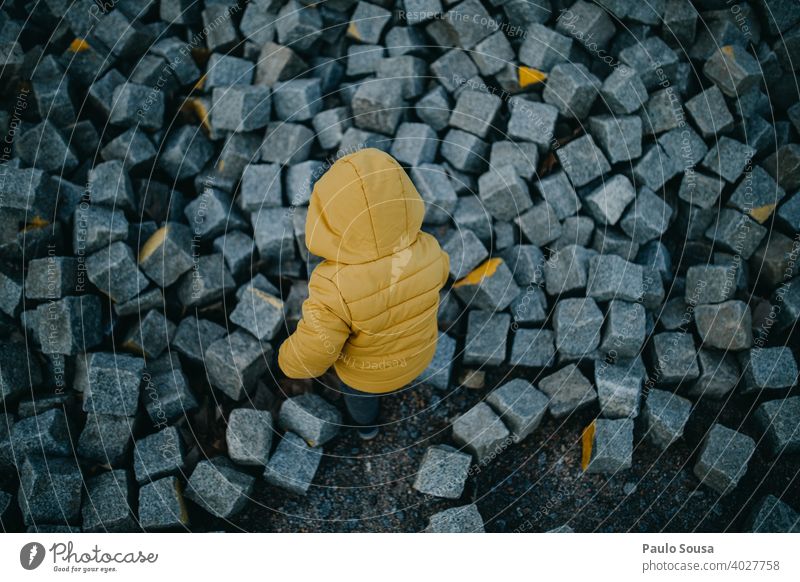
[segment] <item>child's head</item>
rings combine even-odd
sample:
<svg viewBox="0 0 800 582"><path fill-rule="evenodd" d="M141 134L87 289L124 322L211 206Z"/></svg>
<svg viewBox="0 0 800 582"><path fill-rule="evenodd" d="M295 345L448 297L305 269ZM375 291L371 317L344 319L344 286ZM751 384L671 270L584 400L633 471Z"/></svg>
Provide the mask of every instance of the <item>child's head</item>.
<svg viewBox="0 0 800 582"><path fill-rule="evenodd" d="M395 159L381 150L370 148L339 158L315 184L310 202L306 224L305 241L310 252L329 260L351 264L367 262L398 252L415 241L421 226L425 209L423 201L406 172Z"/></svg>

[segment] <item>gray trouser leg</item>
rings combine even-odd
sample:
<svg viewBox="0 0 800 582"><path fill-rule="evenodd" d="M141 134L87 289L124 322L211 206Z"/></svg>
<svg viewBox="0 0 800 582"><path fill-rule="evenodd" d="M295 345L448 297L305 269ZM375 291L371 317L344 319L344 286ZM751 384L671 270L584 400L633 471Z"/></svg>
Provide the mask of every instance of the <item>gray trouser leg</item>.
<svg viewBox="0 0 800 582"><path fill-rule="evenodd" d="M356 423L363 426L373 425L379 413L379 395L364 392L356 390L342 383L342 390L344 394L344 401L349 414Z"/></svg>

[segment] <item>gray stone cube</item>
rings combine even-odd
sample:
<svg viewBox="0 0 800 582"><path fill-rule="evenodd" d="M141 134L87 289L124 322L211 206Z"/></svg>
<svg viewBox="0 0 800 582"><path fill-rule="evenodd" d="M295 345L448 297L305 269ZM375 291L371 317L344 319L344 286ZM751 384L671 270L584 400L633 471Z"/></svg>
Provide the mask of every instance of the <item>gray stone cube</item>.
<svg viewBox="0 0 800 582"><path fill-rule="evenodd" d="M724 495L735 489L739 481L747 471L747 467L755 448L755 442L750 437L719 424L714 424L707 433L702 446L699 457L694 467L694 473L701 483L708 486L720 495Z"/></svg>
<svg viewBox="0 0 800 582"><path fill-rule="evenodd" d="M37 455L29 455L22 461L19 471L19 484L18 500L25 525L53 523L75 523L80 515L82 495L84 483L80 470L74 459L62 458L47 458Z"/></svg>
<svg viewBox="0 0 800 582"><path fill-rule="evenodd" d="M469 274L454 284L452 288L458 297L466 304L482 310L493 311L503 311L519 295L521 291L515 282L513 275L501 258L494 257L486 260Z"/></svg>
<svg viewBox="0 0 800 582"><path fill-rule="evenodd" d="M415 167L425 163L432 163L435 159L438 146L438 139L436 133L428 125L419 123L402 123L398 128L393 141L390 152L393 157L403 164Z"/></svg>
<svg viewBox="0 0 800 582"><path fill-rule="evenodd" d="M189 518L184 500L182 483L174 476L170 476L144 484L139 491L139 506L138 513L139 523L145 530L158 530L184 528L189 525Z"/></svg>
<svg viewBox="0 0 800 582"><path fill-rule="evenodd" d="M653 366L653 375L657 383L664 385L678 384L699 378L700 373L697 362L696 351L691 335L681 332L664 332L653 336L651 345Z"/></svg>
<svg viewBox="0 0 800 582"><path fill-rule="evenodd" d="M543 247L554 240L558 239L562 233L562 228L555 211L546 201L533 206L524 213L515 217L514 221L528 242L537 246Z"/></svg>
<svg viewBox="0 0 800 582"><path fill-rule="evenodd" d="M242 85L236 85L229 87L218 87L213 89L212 98L211 122L214 129L227 131L240 132L252 131L266 127L270 119L271 101L269 88L261 85L248 86Z"/></svg>
<svg viewBox="0 0 800 582"><path fill-rule="evenodd" d="M280 176L281 168L280 164L248 164L243 170L237 203L244 212L257 213L263 208L281 207L283 202L281 177Z"/></svg>
<svg viewBox="0 0 800 582"><path fill-rule="evenodd" d="M589 381L580 371L575 364L569 364L556 372L540 380L538 388L550 398L549 409L551 415L555 418L562 418L588 406L597 401L597 394Z"/></svg>
<svg viewBox="0 0 800 582"><path fill-rule="evenodd" d="M528 25L524 39L519 48L519 60L525 65L545 72L549 71L555 66L570 60L572 52L572 39L557 32L548 27L538 23L532 23Z"/></svg>
<svg viewBox="0 0 800 582"><path fill-rule="evenodd" d="M490 461L504 450L510 442L511 438L510 433L500 418L486 403L480 402L457 418L453 423L453 440L460 446L464 448L474 455L478 463L484 463Z"/></svg>
<svg viewBox="0 0 800 582"><path fill-rule="evenodd" d="M86 385L84 389L83 410L88 413L103 415L126 416L134 416L137 410L140 394L140 387L144 373L145 363L143 358L122 354L99 352L86 355Z"/></svg>
<svg viewBox="0 0 800 582"><path fill-rule="evenodd" d="M678 55L658 36L650 36L639 42L635 43L619 52L619 60L626 65L635 70L640 77L643 84L648 90L652 90L662 82L664 77L668 80L677 80Z"/></svg>
<svg viewBox="0 0 800 582"><path fill-rule="evenodd" d="M456 281L464 277L474 269L490 255L482 243L472 231L465 230L453 232L443 244L442 249L450 256L450 276Z"/></svg>
<svg viewBox="0 0 800 582"><path fill-rule="evenodd" d="M752 88L758 85L762 76L761 64L749 53L745 47L737 44L733 44L721 47L706 61L703 67L704 74L709 79L724 93L728 96L734 98L746 93Z"/></svg>
<svg viewBox="0 0 800 582"><path fill-rule="evenodd" d="M71 257L50 256L43 258L29 260L28 269L25 279L25 298L35 300L57 299L78 291L78 259Z"/></svg>
<svg viewBox="0 0 800 582"><path fill-rule="evenodd" d="M437 445L427 447L412 487L422 494L449 499L457 499L461 497L472 461L471 456L460 452L446 445Z"/></svg>
<svg viewBox="0 0 800 582"><path fill-rule="evenodd" d="M322 108L321 86L318 77L308 79L294 79L277 83L273 88L272 98L277 118L285 121L296 122L311 120Z"/></svg>
<svg viewBox="0 0 800 582"><path fill-rule="evenodd" d="M133 453L133 465L136 481L140 484L153 481L169 475L181 474L185 467L185 447L177 427L171 426L136 441Z"/></svg>
<svg viewBox="0 0 800 582"><path fill-rule="evenodd" d="M487 161L486 156L488 152L488 144L476 136L458 129L451 129L445 136L440 147L440 153L455 169L469 173L479 173L485 166Z"/></svg>
<svg viewBox="0 0 800 582"><path fill-rule="evenodd" d="M287 431L279 443L275 452L265 468L264 477L268 483L287 490L297 495L305 495L311 485L322 456L322 447L310 447L300 436Z"/></svg>
<svg viewBox="0 0 800 582"><path fill-rule="evenodd" d="M720 176L730 183L735 182L750 165L752 159L756 152L749 146L722 135L715 145L706 155L702 163L703 167Z"/></svg>
<svg viewBox="0 0 800 582"><path fill-rule="evenodd" d="M647 149L642 157L638 160L633 169L633 174L635 185L646 187L653 191L658 191L662 189L667 182L680 173L681 167L656 144Z"/></svg>
<svg viewBox="0 0 800 582"><path fill-rule="evenodd" d="M437 86L417 101L415 105L415 111L418 117L425 123L435 130L439 131L447 127L451 114L451 107L448 95L444 88L440 86Z"/></svg>
<svg viewBox="0 0 800 582"><path fill-rule="evenodd" d="M638 358L632 359L618 359L616 363L600 362L595 362L595 379L598 399L601 410L601 415L605 418L634 418L638 416L643 382L645 374L644 366Z"/></svg>
<svg viewBox="0 0 800 582"><path fill-rule="evenodd" d="M440 165L425 163L411 169L411 177L426 205L424 224L444 224L448 222L458 200L457 196L444 167Z"/></svg>
<svg viewBox="0 0 800 582"><path fill-rule="evenodd" d="M765 347L758 345L756 347L742 352L739 357L739 361L742 371L742 378L741 393L759 393L766 391L782 390L790 388L796 384L798 376L797 364L791 349L787 346Z"/></svg>
<svg viewBox="0 0 800 582"><path fill-rule="evenodd" d="M345 131L353 125L346 107L336 107L336 108L325 110L316 114L312 120L312 124L318 141L323 148L330 149L337 147L341 141Z"/></svg>
<svg viewBox="0 0 800 582"><path fill-rule="evenodd" d="M398 79L378 79L368 81L361 84L355 94L351 103L351 107L355 126L365 130L378 132L387 135L393 135L403 112L404 104L402 93L402 87Z"/></svg>
<svg viewBox="0 0 800 582"><path fill-rule="evenodd" d="M449 388L456 347L456 341L446 334L439 332L436 348L433 358L427 367L417 380L424 383L429 384L440 390L445 390Z"/></svg>
<svg viewBox="0 0 800 582"><path fill-rule="evenodd" d="M558 115L558 110L554 105L532 101L519 97L514 97L509 100L508 106L511 113L508 123L507 132L509 137L517 141L526 141L536 144L541 154L547 151L553 146L555 126Z"/></svg>
<svg viewBox="0 0 800 582"><path fill-rule="evenodd" d="M109 121L113 124L128 127L141 127L146 130L153 131L161 129L165 110L165 98L162 91L153 91L151 87L130 82L125 82L116 86L113 91L112 104Z"/></svg>
<svg viewBox="0 0 800 582"><path fill-rule="evenodd" d="M265 466L268 462L274 429L271 413L267 411L240 408L232 411L229 417L226 432L226 441L230 458L237 464L259 466Z"/></svg>
<svg viewBox="0 0 800 582"><path fill-rule="evenodd" d="M688 395L695 398L721 399L731 392L740 380L739 368L733 354L716 350L700 349L697 356L700 369L700 376L689 386Z"/></svg>
<svg viewBox="0 0 800 582"><path fill-rule="evenodd" d="M22 461L27 455L38 454L52 456L69 456L73 453L70 441L70 428L65 411L59 407L30 417L21 419L11 427L10 434L11 444L18 468Z"/></svg>
<svg viewBox="0 0 800 582"><path fill-rule="evenodd" d="M728 132L733 128L734 120L727 106L723 95L717 86L712 86L688 100L685 104L686 109L704 139L711 139Z"/></svg>
<svg viewBox="0 0 800 582"><path fill-rule="evenodd" d="M765 402L758 407L754 414L754 419L760 431L764 436L769 454L773 457L783 454L797 454L800 450L800 435L796 429L800 420L800 397L795 396Z"/></svg>
<svg viewBox="0 0 800 582"><path fill-rule="evenodd" d="M240 298L236 307L230 315L231 321L247 330L260 341L267 341L272 340L281 328L284 318L285 309L284 302L279 298L253 287L249 287Z"/></svg>
<svg viewBox="0 0 800 582"><path fill-rule="evenodd" d="M644 414L647 424L647 431L646 436L650 442L663 451L676 441L683 436L684 429L688 421L693 406L690 401L671 392L653 389L648 393L644 408Z"/></svg>
<svg viewBox="0 0 800 582"><path fill-rule="evenodd" d="M185 494L187 498L191 500L215 517L228 519L239 513L244 507L251 495L255 478L248 474L237 470L227 457L216 457L209 460L203 460L198 463L188 480Z"/></svg>
<svg viewBox="0 0 800 582"><path fill-rule="evenodd" d="M588 114L597 97L601 84L600 80L587 69L584 65L576 63L564 63L555 66L550 73L548 80L542 95L545 102L554 105L564 117L583 120Z"/></svg>
<svg viewBox="0 0 800 582"><path fill-rule="evenodd" d="M492 216L499 220L507 221L517 217L533 205L527 185L517 173L514 167L509 164L505 164L497 167L493 167L486 173L481 176L478 181L480 198L486 208Z"/></svg>
<svg viewBox="0 0 800 582"><path fill-rule="evenodd" d="M508 63L514 60L515 54L511 45L505 34L501 31L497 31L484 39L474 46L474 50L471 54L471 58L479 68L481 75L490 76L502 71Z"/></svg>
<svg viewBox="0 0 800 582"><path fill-rule="evenodd" d="M190 412L198 408L198 402L189 387L188 379L181 370L175 368L152 376L146 384L144 392L145 405L148 415L155 426L164 426L169 422L173 422L185 416Z"/></svg>
<svg viewBox="0 0 800 582"><path fill-rule="evenodd" d="M525 367L547 367L552 366L555 358L554 335L552 331L545 329L526 329L522 328L515 331L509 363L514 366Z"/></svg>
<svg viewBox="0 0 800 582"><path fill-rule="evenodd" d="M600 89L600 93L605 103L614 115L630 115L640 109L648 100L648 93L638 74L631 68L621 64L605 79Z"/></svg>
<svg viewBox="0 0 800 582"><path fill-rule="evenodd" d="M506 347L508 332L510 325L510 318L508 314L477 310L470 310L468 317L467 336L464 349L463 361L465 365L496 366L502 364L506 358Z"/></svg>
<svg viewBox="0 0 800 582"><path fill-rule="evenodd" d="M571 141L557 151L557 156L564 170L575 187L580 187L610 171L610 166L602 151L598 148L590 135L586 135Z"/></svg>
<svg viewBox="0 0 800 582"><path fill-rule="evenodd" d="M663 198L646 187L641 187L634 203L628 209L620 222L620 228L635 242L641 244L660 238L666 233L673 214L673 209Z"/></svg>
<svg viewBox="0 0 800 582"><path fill-rule="evenodd" d="M545 260L542 251L536 245L515 245L501 251L501 256L512 272L515 280L522 288L532 284L541 285L544 281L544 276Z"/></svg>
<svg viewBox="0 0 800 582"><path fill-rule="evenodd" d="M205 362L210 384L234 400L241 400L254 386L257 379L267 370L268 362L272 357L272 348L267 344L262 344L248 333L242 330L238 330L215 341L209 345L205 352Z"/></svg>
<svg viewBox="0 0 800 582"><path fill-rule="evenodd" d="M194 266L194 259L192 253L192 234L188 226L175 222L168 222L154 233L140 249L138 258L139 266L146 275L160 287L166 287L174 283L183 274Z"/></svg>
<svg viewBox="0 0 800 582"><path fill-rule="evenodd" d="M122 462L130 449L133 437L134 423L133 418L124 416L96 415L88 412L85 425L78 440L77 452L80 457L103 465L117 466Z"/></svg>
<svg viewBox="0 0 800 582"><path fill-rule="evenodd" d="M464 51L454 48L443 55L431 64L431 71L435 76L435 80L449 92L452 93L461 86L468 80L476 76L479 72L474 63Z"/></svg>
<svg viewBox="0 0 800 582"><path fill-rule="evenodd" d="M767 495L757 503L749 518L750 525L748 530L755 533L795 533L800 532L800 514L786 503L771 495Z"/></svg>
<svg viewBox="0 0 800 582"><path fill-rule="evenodd" d="M499 96L493 94L475 90L465 90L459 95L449 121L450 126L473 134L485 140L489 132L494 126L496 116L499 112L502 102Z"/></svg>
<svg viewBox="0 0 800 582"><path fill-rule="evenodd" d="M178 325L171 344L179 353L194 363L202 363L205 348L218 339L225 335L225 328L211 321L194 317L190 315L183 319Z"/></svg>
<svg viewBox="0 0 800 582"><path fill-rule="evenodd" d="M204 91L210 91L217 87L221 87L237 85L248 85L252 84L254 72L254 65L248 60L227 54L212 53L208 59L203 85Z"/></svg>
<svg viewBox="0 0 800 582"><path fill-rule="evenodd" d="M465 506L452 508L439 512L431 516L426 531L432 533L485 533L483 520L475 504L470 504Z"/></svg>
<svg viewBox="0 0 800 582"><path fill-rule="evenodd" d="M538 428L548 408L550 400L548 396L538 390L530 383L523 379L514 379L493 390L486 398L486 402L491 406L504 422L511 432L514 442L520 442Z"/></svg>
<svg viewBox="0 0 800 582"><path fill-rule="evenodd" d="M73 355L87 351L101 342L103 338L103 333L101 325L101 303L96 295L83 295L78 297L74 296L68 296L56 301L49 301L38 306L36 311L38 320L39 331L38 336L40 340L42 353L53 354Z"/></svg>
<svg viewBox="0 0 800 582"><path fill-rule="evenodd" d="M122 469L103 473L87 481L86 488L86 497L83 505L82 516L82 532L129 532L138 530L131 506L131 492L128 473Z"/></svg>
<svg viewBox="0 0 800 582"><path fill-rule="evenodd" d="M125 243L118 241L113 243L108 247L95 253L88 257L85 267L88 278L99 290L107 295L116 303L123 303L133 298L148 286L148 279L140 272L132 251Z"/></svg>
<svg viewBox="0 0 800 582"><path fill-rule="evenodd" d="M641 266L627 261L615 255L601 254L590 258L587 291L587 295L599 301L605 301L613 299L620 299L634 302L640 300L643 293L643 270Z"/></svg>
<svg viewBox="0 0 800 582"><path fill-rule="evenodd" d="M284 122L280 123L275 122L268 124L265 138L261 148L261 159L265 161L280 164L296 164L307 160L314 140L314 134L312 130L301 124Z"/></svg>
<svg viewBox="0 0 800 582"><path fill-rule="evenodd" d="M585 469L585 473L596 474L615 474L630 468L632 464L633 446L633 431L634 423L632 419L628 418L614 420L599 418L593 421L594 427L593 436L591 440L590 459Z"/></svg>
<svg viewBox="0 0 800 582"><path fill-rule="evenodd" d="M619 220L627 207L636 197L635 189L628 178L623 175L618 174L603 182L600 186L585 197L585 205L596 221L608 225L615 225Z"/></svg>
<svg viewBox="0 0 800 582"><path fill-rule="evenodd" d="M497 167L508 164L512 166L520 177L526 180L532 180L535 174L538 165L539 155L536 144L529 142L496 141L492 143L490 155L490 167Z"/></svg>
<svg viewBox="0 0 800 582"><path fill-rule="evenodd" d="M623 116L601 115L589 117L589 127L592 135L597 141L611 164L630 161L641 156L642 152L642 119L637 116Z"/></svg>
<svg viewBox="0 0 800 582"><path fill-rule="evenodd" d="M751 257L767 234L767 229L759 224L748 216L730 208L723 208L718 213L716 223L710 225L704 234L707 238L723 249L739 255L746 260Z"/></svg>
<svg viewBox="0 0 800 582"><path fill-rule="evenodd" d="M624 301L614 299L609 304L603 337L600 349L607 354L617 357L637 357L645 341L646 329L646 316L644 307L641 303Z"/></svg>
<svg viewBox="0 0 800 582"><path fill-rule="evenodd" d="M586 288L589 261L595 252L578 245L567 245L551 254L548 260L544 262L543 272L546 288L548 295L554 296Z"/></svg>
<svg viewBox="0 0 800 582"><path fill-rule="evenodd" d="M175 332L175 325L164 316L160 311L153 309L135 322L123 339L122 345L125 349L137 354L153 359L158 358L169 345Z"/></svg>
<svg viewBox="0 0 800 582"><path fill-rule="evenodd" d="M688 268L686 274L686 301L694 305L699 304L720 303L732 299L736 290L736 286L732 276L733 272L729 267L722 265L693 265Z"/></svg>
<svg viewBox="0 0 800 582"><path fill-rule="evenodd" d="M752 345L752 318L749 306L744 301L730 300L719 304L709 305L698 305L694 310L694 318L697 330L706 347L735 351L746 349Z"/></svg>
<svg viewBox="0 0 800 582"><path fill-rule="evenodd" d="M556 348L562 354L569 357L582 357L590 354L599 346L603 316L593 298L577 298L575 299L563 299L556 304L553 325L556 337Z"/></svg>
<svg viewBox="0 0 800 582"><path fill-rule="evenodd" d="M316 394L307 393L286 400L281 407L279 418L279 423L284 429L300 436L312 447L320 446L329 441L337 435L342 424L342 417L338 409Z"/></svg>

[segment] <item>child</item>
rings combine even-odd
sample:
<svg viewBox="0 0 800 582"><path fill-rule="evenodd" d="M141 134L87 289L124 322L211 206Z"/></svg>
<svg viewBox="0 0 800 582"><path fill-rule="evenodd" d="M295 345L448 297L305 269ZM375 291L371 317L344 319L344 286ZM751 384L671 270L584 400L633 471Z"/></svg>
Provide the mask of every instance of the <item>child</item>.
<svg viewBox="0 0 800 582"><path fill-rule="evenodd" d="M418 377L432 360L438 338L437 317L440 290L448 278L449 258L433 236L420 231L425 209L424 203L407 174L391 156L377 149L365 149L338 159L314 185L306 222L305 241L309 252L325 259L312 272L309 282L309 295L302 307L302 318L295 331L279 348L278 365L289 378L308 378L321 376L331 365L344 385L345 403L363 438L373 438L377 433L378 395L397 390Z"/></svg>

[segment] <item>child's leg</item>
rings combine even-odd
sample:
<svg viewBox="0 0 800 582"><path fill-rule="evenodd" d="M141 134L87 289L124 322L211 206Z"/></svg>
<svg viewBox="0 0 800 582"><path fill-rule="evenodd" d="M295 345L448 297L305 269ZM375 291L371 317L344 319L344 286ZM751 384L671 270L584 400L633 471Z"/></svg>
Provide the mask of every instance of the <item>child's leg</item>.
<svg viewBox="0 0 800 582"><path fill-rule="evenodd" d="M358 424L362 426L372 426L377 419L379 411L379 395L359 391L341 383L345 404L348 411L353 420Z"/></svg>

